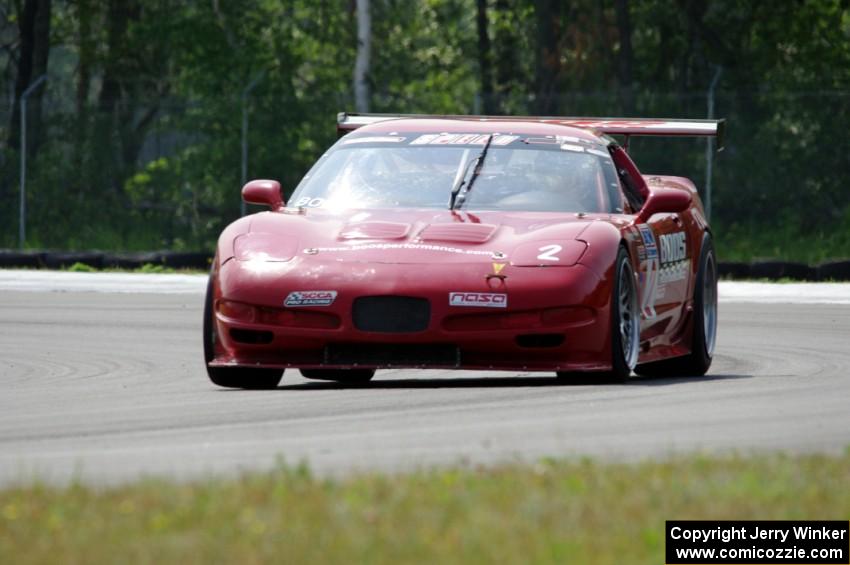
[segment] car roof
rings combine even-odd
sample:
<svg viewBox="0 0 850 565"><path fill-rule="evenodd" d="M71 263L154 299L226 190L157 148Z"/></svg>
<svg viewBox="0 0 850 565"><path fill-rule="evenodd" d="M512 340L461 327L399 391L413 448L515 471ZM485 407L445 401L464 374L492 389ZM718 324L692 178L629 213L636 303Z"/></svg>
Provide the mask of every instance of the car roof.
<svg viewBox="0 0 850 565"><path fill-rule="evenodd" d="M548 136L571 136L597 143L605 143L601 136L590 130L557 124L517 120L468 119L399 118L386 120L362 126L354 131L358 133L379 134L386 134L395 132L408 133L490 133Z"/></svg>

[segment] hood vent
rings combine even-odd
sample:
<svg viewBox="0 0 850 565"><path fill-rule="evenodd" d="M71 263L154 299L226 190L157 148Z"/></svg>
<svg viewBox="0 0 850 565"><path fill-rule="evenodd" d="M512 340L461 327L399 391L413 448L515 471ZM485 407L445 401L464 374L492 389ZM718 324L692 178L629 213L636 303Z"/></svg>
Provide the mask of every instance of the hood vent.
<svg viewBox="0 0 850 565"><path fill-rule="evenodd" d="M371 221L373 222L366 222L354 223L344 226L339 235L339 239L345 240L356 239L382 239L389 240L402 239L406 237L410 228L409 224L389 222Z"/></svg>
<svg viewBox="0 0 850 565"><path fill-rule="evenodd" d="M425 227L419 234L418 239L425 241L435 241L465 243L483 243L489 240L496 230L498 226L490 224L446 223L444 224L431 224Z"/></svg>

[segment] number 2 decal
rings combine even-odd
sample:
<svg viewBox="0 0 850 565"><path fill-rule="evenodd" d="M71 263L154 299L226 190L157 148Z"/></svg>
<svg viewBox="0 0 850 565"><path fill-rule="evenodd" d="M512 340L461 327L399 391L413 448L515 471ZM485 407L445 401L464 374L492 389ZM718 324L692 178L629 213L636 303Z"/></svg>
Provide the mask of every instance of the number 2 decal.
<svg viewBox="0 0 850 565"><path fill-rule="evenodd" d="M562 250L562 245L552 244L538 248L541 253L537 257L538 260L551 261L560 261L560 259L555 255Z"/></svg>

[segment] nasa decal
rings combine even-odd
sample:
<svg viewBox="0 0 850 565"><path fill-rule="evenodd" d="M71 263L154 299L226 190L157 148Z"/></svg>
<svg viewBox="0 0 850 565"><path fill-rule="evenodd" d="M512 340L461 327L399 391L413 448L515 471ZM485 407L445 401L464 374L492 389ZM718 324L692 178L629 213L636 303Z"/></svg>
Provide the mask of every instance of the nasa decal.
<svg viewBox="0 0 850 565"><path fill-rule="evenodd" d="M499 293L461 292L451 292L449 295L449 306L476 307L507 308L507 294Z"/></svg>

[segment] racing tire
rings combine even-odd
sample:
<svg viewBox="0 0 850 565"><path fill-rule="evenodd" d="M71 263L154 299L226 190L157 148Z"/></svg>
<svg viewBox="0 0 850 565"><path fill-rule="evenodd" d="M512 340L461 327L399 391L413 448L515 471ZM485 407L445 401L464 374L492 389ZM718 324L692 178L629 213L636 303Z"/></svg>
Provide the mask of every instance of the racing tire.
<svg viewBox="0 0 850 565"><path fill-rule="evenodd" d="M323 380L329 380L347 384L363 384L367 383L375 376L375 369L301 369L300 372L304 378Z"/></svg>
<svg viewBox="0 0 850 565"><path fill-rule="evenodd" d="M203 341L205 365L209 379L214 384L222 387L255 390L273 389L277 387L284 373L284 369L275 369L244 367L210 367L209 362L215 357L215 348L216 332L213 320L213 277L211 273L208 282L204 308L203 331Z"/></svg>
<svg viewBox="0 0 850 565"><path fill-rule="evenodd" d="M703 237L700 256L700 260L694 292L693 324L691 352L684 356L638 365L635 370L637 374L645 376L703 376L711 366L716 339L717 321L717 263L711 235L706 232Z"/></svg>
<svg viewBox="0 0 850 565"><path fill-rule="evenodd" d="M618 252L614 270L614 280L612 286L612 297L610 301L612 365L611 370L599 373L593 372L585 372L557 371L558 378L571 384L621 383L627 380L636 364L639 352L639 344L640 324L638 302L638 290L634 272L627 250L621 245Z"/></svg>

